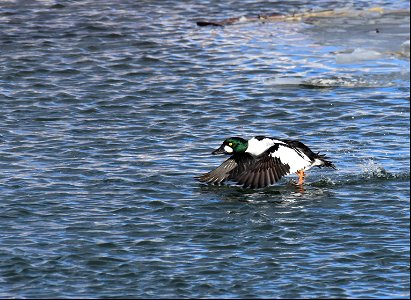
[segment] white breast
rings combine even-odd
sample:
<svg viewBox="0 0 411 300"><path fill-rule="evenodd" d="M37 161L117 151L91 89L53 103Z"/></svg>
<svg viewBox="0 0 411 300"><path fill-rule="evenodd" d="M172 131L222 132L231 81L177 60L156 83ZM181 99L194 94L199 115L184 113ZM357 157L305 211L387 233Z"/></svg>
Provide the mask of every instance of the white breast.
<svg viewBox="0 0 411 300"><path fill-rule="evenodd" d="M248 141L248 147L246 151L248 153L254 156L257 156L261 154L271 147L276 143L278 143L285 144L281 141L275 140L267 138L265 138L261 140L255 139L257 138L253 138Z"/></svg>

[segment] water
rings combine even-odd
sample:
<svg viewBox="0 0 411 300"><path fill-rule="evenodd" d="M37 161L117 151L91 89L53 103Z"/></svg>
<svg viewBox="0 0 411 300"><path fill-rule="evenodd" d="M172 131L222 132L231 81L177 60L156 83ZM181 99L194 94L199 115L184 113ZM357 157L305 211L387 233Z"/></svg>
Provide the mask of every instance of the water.
<svg viewBox="0 0 411 300"><path fill-rule="evenodd" d="M312 19L301 22L244 22L225 27L196 27L195 20L207 18L214 20L250 14L330 9L366 9L374 5L390 10L410 9L406 1L379 2L357 1L353 7L329 1L303 2L206 1L116 1L108 5L98 1L3 1L0 5L0 195L0 298L98 297L137 298L215 297L240 298L301 298L324 297L409 298L410 282L409 271L410 126L409 13L346 18ZM224 158L209 154L231 135L248 138L258 135L297 139L330 157L339 170L313 169L309 171L303 188L295 187L296 176L288 176L272 187L256 191L232 186L204 186L192 179L220 164Z"/></svg>

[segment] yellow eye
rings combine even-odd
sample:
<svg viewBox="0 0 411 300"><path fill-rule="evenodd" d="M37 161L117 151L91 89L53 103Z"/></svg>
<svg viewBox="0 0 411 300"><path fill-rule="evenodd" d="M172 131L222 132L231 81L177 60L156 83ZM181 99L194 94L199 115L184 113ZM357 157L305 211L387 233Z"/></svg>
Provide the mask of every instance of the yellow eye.
<svg viewBox="0 0 411 300"><path fill-rule="evenodd" d="M233 144L234 143L230 142L227 144L231 147Z"/></svg>

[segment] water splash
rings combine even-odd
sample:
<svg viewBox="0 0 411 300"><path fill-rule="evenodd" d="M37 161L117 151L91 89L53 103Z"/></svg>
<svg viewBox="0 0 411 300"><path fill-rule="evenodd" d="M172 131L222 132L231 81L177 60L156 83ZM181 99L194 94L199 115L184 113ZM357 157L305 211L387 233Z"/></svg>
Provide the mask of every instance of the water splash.
<svg viewBox="0 0 411 300"><path fill-rule="evenodd" d="M371 159L370 159L359 165L361 172L351 172L340 175L332 178L328 177L321 177L319 180L309 183L308 182L309 186L322 188L326 187L337 186L354 185L368 183L374 183L377 181L402 181L410 179L410 175L409 171L397 172L389 172L382 166Z"/></svg>
<svg viewBox="0 0 411 300"><path fill-rule="evenodd" d="M312 78L302 81L301 85L308 87L347 87L354 88L352 87L361 88L379 87L382 86L393 86L395 83L387 82L382 82L376 79L369 78L365 77L345 76L333 76L329 78Z"/></svg>
<svg viewBox="0 0 411 300"><path fill-rule="evenodd" d="M381 166L376 163L371 159L361 165L362 171L361 177L368 179L377 178L389 178L393 177L393 175L389 173Z"/></svg>
<svg viewBox="0 0 411 300"><path fill-rule="evenodd" d="M369 74L367 75L363 74L359 76L351 75L326 75L319 77L310 77L306 78L296 77L287 77L271 78L264 81L265 84L271 86L283 87L292 86L298 86L310 88L334 88L338 87L355 88L368 88L391 87L402 86L402 83L407 83L409 76L409 72L397 71L399 72L395 72L380 74Z"/></svg>

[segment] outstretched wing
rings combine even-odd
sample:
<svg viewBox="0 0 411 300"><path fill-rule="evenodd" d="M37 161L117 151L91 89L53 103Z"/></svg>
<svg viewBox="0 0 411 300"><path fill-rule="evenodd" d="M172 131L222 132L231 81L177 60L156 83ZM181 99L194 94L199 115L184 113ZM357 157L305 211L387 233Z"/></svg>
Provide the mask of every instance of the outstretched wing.
<svg viewBox="0 0 411 300"><path fill-rule="evenodd" d="M230 158L223 162L220 166L213 170L200 176L196 177L197 180L211 184L220 184L224 181L237 178L241 174L252 165L255 160L251 155L247 154L233 154Z"/></svg>
<svg viewBox="0 0 411 300"><path fill-rule="evenodd" d="M268 186L273 184L279 180L283 176L290 174L290 166L281 162L281 160L277 157L272 157L271 152L267 150L264 154L263 153L255 164L255 165L249 168L233 179L244 186L242 187L260 188Z"/></svg>

